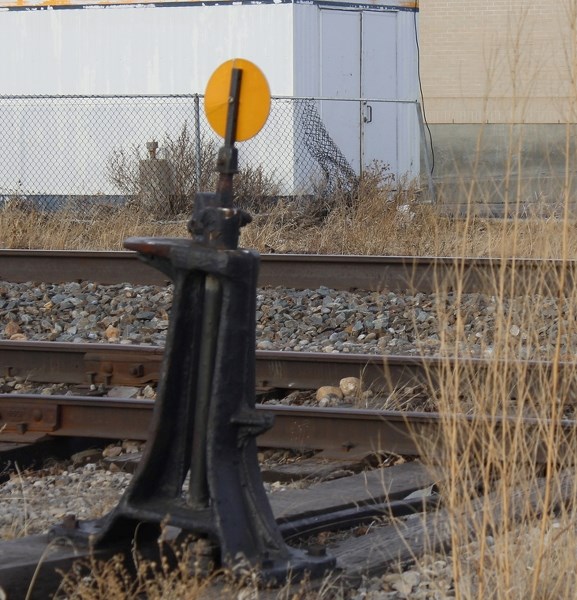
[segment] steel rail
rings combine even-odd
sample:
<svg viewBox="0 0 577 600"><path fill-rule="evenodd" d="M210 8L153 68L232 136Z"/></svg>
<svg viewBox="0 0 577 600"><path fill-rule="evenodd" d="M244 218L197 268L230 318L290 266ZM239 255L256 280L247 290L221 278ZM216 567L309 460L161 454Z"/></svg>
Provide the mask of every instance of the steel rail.
<svg viewBox="0 0 577 600"><path fill-rule="evenodd" d="M396 452L400 454L418 454L410 435L412 426L423 432L432 421L425 413L413 413L385 412L348 409L323 410L308 407L268 406L258 405L258 410L270 412L275 418L275 426L259 438L259 444L263 447L325 450L327 454L352 456L381 450L386 446L388 452ZM36 394L2 394L0 398L0 413L5 421L3 430L0 434L0 441L13 442L35 441L44 437L81 437L146 440L154 402L150 400L101 398L81 396L48 396ZM30 425L20 427L23 422Z"/></svg>
<svg viewBox="0 0 577 600"><path fill-rule="evenodd" d="M538 259L509 259L442 257L324 255L264 254L261 258L259 286L279 286L302 289L315 289L321 286L344 290L350 289L424 292L428 293L440 290L459 289L466 293L477 292L495 293L496 280L506 281L505 293L514 283L519 293L533 289L535 282L539 282L542 289L549 288L553 293L568 292L577 284L577 261L569 261ZM162 274L138 260L136 253L123 251L89 251L0 250L0 280L17 283L30 281L58 283L68 281L95 281L102 284L164 285L169 282ZM559 290L560 272L564 271L564 290Z"/></svg>
<svg viewBox="0 0 577 600"><path fill-rule="evenodd" d="M439 455L443 447L444 433L459 424L467 426L467 436L476 431L483 432L489 426L497 432L506 428L515 433L522 426L534 445L536 461L542 461L547 459L548 432L552 426L562 435L558 435L558 451L560 456L574 447L577 433L577 420L561 419L554 422L545 419L472 415L447 415L436 413L384 411L342 408L337 409L268 405L257 405L257 410L266 412L274 416L274 427L257 438L260 447L323 451L327 458L356 458L376 453L390 453L419 456L428 451L432 455ZM50 396L30 394L0 394L0 414L7 420L0 434L0 442L30 443L53 438L69 437L147 440L154 402L149 400L101 398L78 396Z"/></svg>
<svg viewBox="0 0 577 600"><path fill-rule="evenodd" d="M359 377L365 387L388 393L408 385L422 385L431 390L442 381L458 372L479 379L491 369L497 368L504 375L508 375L511 392L522 384L527 389L551 375L554 369L565 377L565 386L570 386L577 369L577 364L572 362L553 363L535 360L503 361L493 359L421 357L417 356L328 353L256 351L256 385L261 388L314 389L324 385L337 385L341 378L352 376ZM93 384L139 386L158 382L164 349L156 346L126 346L118 344L41 342L0 341L0 376L17 376L33 382L81 385Z"/></svg>
<svg viewBox="0 0 577 600"><path fill-rule="evenodd" d="M436 443L442 436L443 416L427 413L315 408L264 405L258 408L275 414L277 425L258 440L261 446L323 450L329 455L341 457L380 451L411 455L419 454L424 444ZM337 383L344 376L362 376L365 385L380 386L386 393L417 383L432 392L446 376L451 377L459 368L472 377L482 378L498 361L475 359L457 360L417 357L281 352L258 352L256 362L257 386L306 389ZM0 442L29 443L46 438L68 436L119 439L145 439L154 402L145 400L20 394L2 394L0 400ZM18 376L34 381L80 384L137 385L157 382L160 372L163 348L147 346L132 347L110 344L66 344L51 342L0 342L0 374ZM577 366L572 363L553 364L536 361L502 364L503 371L509 373L511 395L521 385L529 390L534 376L535 391L555 367L562 373L567 384L562 393L569 393ZM526 419L523 423L541 432L546 423ZM564 430L574 438L574 421L559 422ZM458 416L453 417L479 423L483 418Z"/></svg>
<svg viewBox="0 0 577 600"><path fill-rule="evenodd" d="M28 382L82 384L129 385L140 386L158 381L164 349L156 346L126 346L115 344L40 342L23 342L2 340L0 344L0 375L25 378ZM420 357L367 355L363 354L330 354L298 352L256 351L256 376L257 386L262 388L311 389L326 385L336 385L341 378L351 376L361 377L365 385L389 389L394 389L407 384L428 381L427 368L434 370L435 359L423 361Z"/></svg>

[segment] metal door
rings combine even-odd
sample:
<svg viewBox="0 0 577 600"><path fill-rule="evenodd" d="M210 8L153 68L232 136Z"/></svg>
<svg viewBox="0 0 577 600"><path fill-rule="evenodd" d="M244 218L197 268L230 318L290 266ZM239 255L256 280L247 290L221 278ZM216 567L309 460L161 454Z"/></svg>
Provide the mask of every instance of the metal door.
<svg viewBox="0 0 577 600"><path fill-rule="evenodd" d="M397 141L398 105L391 102L370 102L372 100L397 98L397 41L396 30L397 22L396 13L364 11L362 15L362 24L361 83L360 96L369 100L363 103L361 125L361 158L364 168L376 160L389 165L392 172L398 173Z"/></svg>
<svg viewBox="0 0 577 600"><path fill-rule="evenodd" d="M397 92L397 41L395 12L359 11L324 9L321 13L321 59L320 63L321 79L321 96L332 99L321 102L321 116L328 133L357 173L376 160L388 163L394 173L397 169L397 107L394 103L346 101L342 99L395 99Z"/></svg>
<svg viewBox="0 0 577 600"><path fill-rule="evenodd" d="M342 100L360 98L361 82L361 13L357 11L331 10L321 10L321 59L320 63L321 97L332 99L321 102L321 118L330 136L355 171L359 172L361 151L359 102Z"/></svg>

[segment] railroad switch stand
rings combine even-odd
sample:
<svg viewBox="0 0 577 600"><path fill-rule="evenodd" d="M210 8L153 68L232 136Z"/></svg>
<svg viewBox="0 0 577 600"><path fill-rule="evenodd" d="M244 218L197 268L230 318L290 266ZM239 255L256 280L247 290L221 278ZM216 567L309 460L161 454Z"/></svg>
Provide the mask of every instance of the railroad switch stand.
<svg viewBox="0 0 577 600"><path fill-rule="evenodd" d="M189 227L192 238L131 238L125 241L125 247L137 251L142 259L171 278L174 284L174 297L163 365L153 416L151 435L141 462L129 487L115 509L100 521L76 523L74 527L59 526L53 533L93 544L95 548L131 543L138 532L138 539L156 543L164 523L180 528L183 534L208 539L218 546L221 565L234 567L241 558L260 571L264 580L279 581L308 572L314 578L334 566L334 559L291 548L285 544L274 517L263 486L257 458L256 437L272 425L272 419L255 410L255 331L256 295L259 255L254 251L238 248L239 229L251 220L248 214L233 205L233 176L237 171L237 150L234 146L242 70L233 68L225 140L217 165L219 177L216 193L198 193Z"/></svg>

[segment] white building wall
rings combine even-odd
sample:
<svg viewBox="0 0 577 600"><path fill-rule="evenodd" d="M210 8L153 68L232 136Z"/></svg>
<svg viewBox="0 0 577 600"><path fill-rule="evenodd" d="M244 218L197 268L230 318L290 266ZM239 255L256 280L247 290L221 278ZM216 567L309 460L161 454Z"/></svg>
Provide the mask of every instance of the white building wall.
<svg viewBox="0 0 577 600"><path fill-rule="evenodd" d="M182 94L203 93L212 72L223 62L236 56L251 60L265 72L273 95L292 95L292 60L293 4L205 6L199 4L173 7L132 6L0 12L0 53L9 60L0 61L0 95L89 95ZM142 148L146 139L176 138L185 123L167 120L165 107L159 107L157 115L149 109L146 123L138 112L118 106L123 116L108 129L80 130L73 107L78 101L57 101L72 108L56 113L31 100L22 102L24 108L10 113L10 127L19 131L17 147L0 147L0 161L4 152L21 157L19 172L0 178L0 192L17 192L25 194L86 195L106 193L110 188L105 166L113 150L121 148L129 151L135 146ZM270 156L277 156L274 176L283 182L285 193L292 186L293 174L290 125L287 138L286 124L270 122L265 140L249 142L253 164L265 165ZM91 105L95 123L101 122L102 102L96 99L82 102ZM33 156L47 157L40 178ZM63 161L74 175L73 182L64 177L59 166ZM85 175L87 153L92 170L101 173L100 177ZM37 127L43 121L49 124L49 136ZM284 135L275 135L275 127L283 129ZM191 112L188 127L192 127L194 116Z"/></svg>
<svg viewBox="0 0 577 600"><path fill-rule="evenodd" d="M88 95L181 94L202 93L213 70L228 59L238 56L255 62L265 73L273 95L307 97L321 95L321 9L318 4L290 3L215 5L191 2L163 7L163 0L135 4L131 1L115 3L98 0L0 0L0 95ZM142 121L138 115L128 112L117 130L85 131L82 147L75 147L75 116L64 112L54 119L49 135L38 133L27 120L30 112L23 110L10 115L10 128L20 131L18 147L0 147L0 162L4 153L16 153L21 159L21 172L13 175L9 181L0 180L0 193L13 189L28 194L89 194L108 193L109 182L87 183L80 156L90 151L92 168L102 170L111 149L142 144ZM283 193L298 193L306 188L310 157L302 158L303 133L297 120L297 109L293 107L282 116L292 120L290 124L269 120L262 135L245 144L258 165L268 164L271 156L275 157L274 175L283 182ZM373 0L370 6L343 1L331 2L331 8L352 11L385 9L396 16L398 48L398 84L396 96L402 99L417 99L416 50L414 37L414 4L411 0ZM418 171L418 133L413 105L399 108L398 171L416 175ZM159 117L154 125L147 126L147 139L176 136L183 125ZM56 150L54 167L46 170L43 181L30 182L35 166L28 164L30 156L48 156ZM76 175L74 186L62 179L57 167L59 160L75 166ZM344 141L358 149L360 140L346 135ZM90 100L96 119L100 104L99 100ZM380 77L381 62L374 65L374 77ZM37 117L42 108L32 107ZM361 123L356 112L355 128ZM336 130L335 137L343 141Z"/></svg>
<svg viewBox="0 0 577 600"><path fill-rule="evenodd" d="M294 55L294 95L299 96L319 96L351 99L351 102L321 102L319 108L328 131L352 166L358 172L368 166L375 160L390 164L396 176L418 177L419 173L420 132L415 102L419 97L417 65L417 33L418 21L416 12L408 9L414 3L389 3L377 2L367 5L336 2L329 5L296 5L294 19L295 30ZM373 102L361 105L358 98L407 101L396 104ZM364 121L370 109L373 119L371 123ZM365 52L365 45L374 49Z"/></svg>
<svg viewBox="0 0 577 600"><path fill-rule="evenodd" d="M405 11L399 14L397 21L397 38L400 42L397 49L397 92L400 99L413 100L420 99L418 64L419 59L417 43L419 14L414 12ZM420 173L420 130L416 104L400 104L398 111L398 172L412 178L418 177Z"/></svg>
<svg viewBox="0 0 577 600"><path fill-rule="evenodd" d="M253 61L266 73L273 95L291 95L293 87L292 40L293 25L291 4L269 5L194 6L161 7L132 5L110 7L0 12L0 94L179 94L202 93L211 74L222 62L237 56Z"/></svg>

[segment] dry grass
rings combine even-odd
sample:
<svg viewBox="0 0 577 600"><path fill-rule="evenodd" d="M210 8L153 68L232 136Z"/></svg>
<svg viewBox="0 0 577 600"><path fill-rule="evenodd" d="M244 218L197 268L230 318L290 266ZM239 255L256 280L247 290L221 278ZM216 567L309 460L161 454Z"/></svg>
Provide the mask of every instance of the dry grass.
<svg viewBox="0 0 577 600"><path fill-rule="evenodd" d="M160 224L153 221L146 215L135 211L127 211L105 207L93 211L87 210L84 214L77 210L54 213L45 213L16 206L8 207L0 211L0 244L3 248L20 249L83 250L122 250L122 240L133 235L151 236L180 235L185 228L182 224L172 225Z"/></svg>
<svg viewBox="0 0 577 600"><path fill-rule="evenodd" d="M498 300L491 338L491 356L495 359L488 371L481 374L472 365L455 367L447 361L434 401L443 418L442 438L429 444L425 451L438 465L442 474L442 494L450 514L449 523L453 552L447 557L452 567L456 598L520 599L571 598L577 597L577 580L570 565L577 545L577 478L573 477L577 454L576 434L567 435L560 426L560 420L575 410L574 372L560 377L555 365L564 360L575 360L566 347L575 337L577 290L566 287L564 272L553 282L545 270L535 274L529 290L504 269L496 269L493 286L486 291ZM456 333L447 334L448 328L439 327L442 356L455 355L468 334L462 326L466 316L457 314ZM535 367L512 360L526 347L548 346L553 368ZM502 255L516 255L524 245L525 224L512 222L508 251L503 244ZM568 257L573 243L573 225L565 221L558 224L559 257ZM554 313L558 327L544 328L546 310ZM535 418L535 427L529 433L522 419L528 416ZM467 423L455 415L470 413L476 418ZM512 311L508 298L515 296L522 300ZM439 305L439 323L443 322L443 307ZM497 423L503 417L510 418L504 426ZM457 284L457 298L463 293Z"/></svg>
<svg viewBox="0 0 577 600"><path fill-rule="evenodd" d="M198 576L194 574L196 560L193 552L189 549L179 550L169 559L165 552L159 561L146 560L136 555L125 559L120 554L107 561L90 560L76 563L75 567L63 579L57 598L65 598L69 600L99 600L103 598L117 598L125 600L135 600L143 598L150 600L158 600L170 598L195 599L234 599L242 586L235 582L225 573L215 573L210 576Z"/></svg>
<svg viewBox="0 0 577 600"><path fill-rule="evenodd" d="M370 171L361 179L357 195L352 198L342 193L327 201L304 199L279 201L262 205L255 215L255 220L242 231L241 245L263 252L378 255L393 255L555 258L577 256L577 226L566 219L523 219L501 220L475 217L472 213L464 218L456 219L443 216L437 206L420 202L420 191L411 187L399 191L389 179L377 171ZM140 210L136 207L118 208L105 206L78 208L51 213L41 212L15 201L0 210L0 246L4 248L28 249L121 250L124 239L131 236L153 236L188 237L186 224L189 214L170 221L156 221L148 210Z"/></svg>
<svg viewBox="0 0 577 600"><path fill-rule="evenodd" d="M118 555L107 561L99 561L92 559L77 562L72 570L65 574L55 598L70 600L100 600L112 598L126 600L257 600L261 598L280 600L313 600L317 598L342 597L343 591L336 578L330 575L319 585L313 585L306 576L301 582L288 583L268 589L259 579L258 573L252 570L240 568L233 573L229 570L214 570L207 575L205 559L197 554L195 543L179 545L164 544L156 560L146 559L136 553L126 557Z"/></svg>

